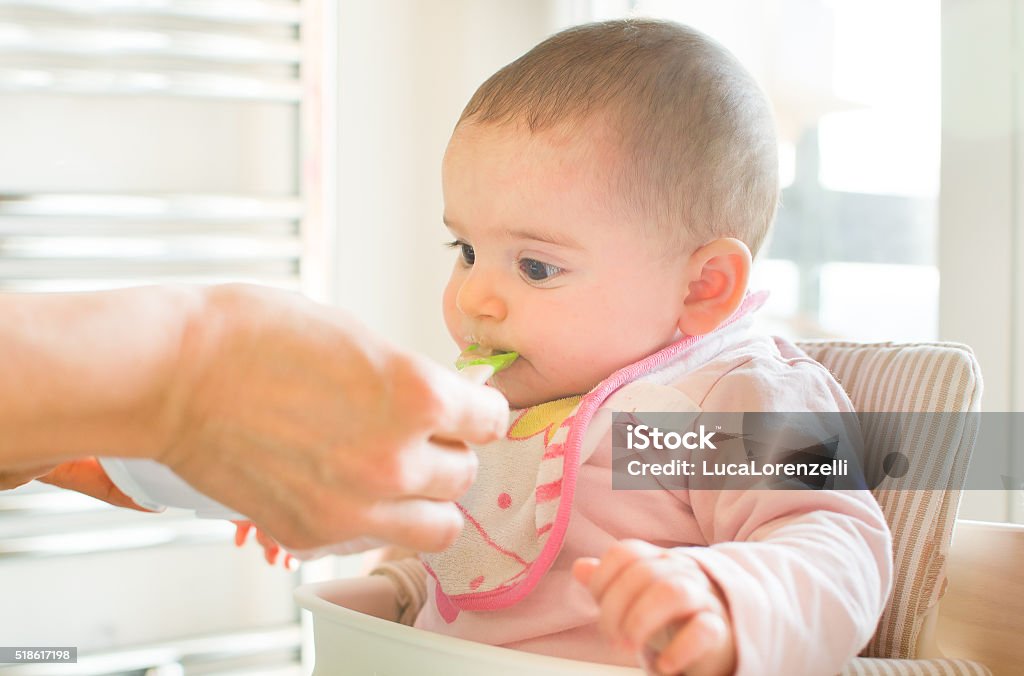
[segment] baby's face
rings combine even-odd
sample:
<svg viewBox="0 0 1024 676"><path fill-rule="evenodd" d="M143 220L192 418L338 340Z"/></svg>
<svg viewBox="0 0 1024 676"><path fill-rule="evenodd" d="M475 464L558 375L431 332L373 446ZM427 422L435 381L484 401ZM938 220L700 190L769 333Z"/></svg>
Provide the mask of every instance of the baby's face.
<svg viewBox="0 0 1024 676"><path fill-rule="evenodd" d="M443 164L445 221L455 239L455 262L442 302L448 330L461 350L474 341L487 348L519 352L519 359L491 380L515 409L587 391L616 370L666 346L679 337L677 328L687 287L683 257L665 256L663 243L645 239L643 226L610 195L617 148L596 125L570 131L559 129L534 134L518 125L460 125L451 139Z"/></svg>

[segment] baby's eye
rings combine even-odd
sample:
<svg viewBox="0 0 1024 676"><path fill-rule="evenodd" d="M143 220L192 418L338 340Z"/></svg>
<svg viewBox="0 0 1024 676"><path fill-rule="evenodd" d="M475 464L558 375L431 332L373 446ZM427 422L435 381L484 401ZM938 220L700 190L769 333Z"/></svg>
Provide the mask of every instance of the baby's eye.
<svg viewBox="0 0 1024 676"><path fill-rule="evenodd" d="M561 273L562 269L556 266L533 259L520 259L518 264L521 272L529 281L545 281Z"/></svg>
<svg viewBox="0 0 1024 676"><path fill-rule="evenodd" d="M467 265L472 266L475 262L475 251L473 247L467 243L461 241L460 245L462 258Z"/></svg>
<svg viewBox="0 0 1024 676"><path fill-rule="evenodd" d="M463 261L467 266L472 266L475 262L475 252L473 247L467 243L461 240L456 240L445 244L450 248L459 248L460 250Z"/></svg>

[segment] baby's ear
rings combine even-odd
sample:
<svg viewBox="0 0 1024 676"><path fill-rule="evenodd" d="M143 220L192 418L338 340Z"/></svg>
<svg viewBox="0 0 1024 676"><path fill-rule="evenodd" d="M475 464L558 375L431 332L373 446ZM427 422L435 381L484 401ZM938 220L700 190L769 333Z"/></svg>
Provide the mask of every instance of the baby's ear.
<svg viewBox="0 0 1024 676"><path fill-rule="evenodd" d="M739 307L746 293L752 261L750 250L742 241L734 238L720 238L697 249L687 261L687 289L678 328L686 335L700 335L708 333L722 324Z"/></svg>

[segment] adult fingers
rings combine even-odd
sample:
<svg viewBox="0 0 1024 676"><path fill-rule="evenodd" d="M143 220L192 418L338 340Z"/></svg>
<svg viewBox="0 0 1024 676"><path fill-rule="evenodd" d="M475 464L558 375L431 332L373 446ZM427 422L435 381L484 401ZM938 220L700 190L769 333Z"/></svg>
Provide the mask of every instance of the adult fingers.
<svg viewBox="0 0 1024 676"><path fill-rule="evenodd" d="M280 551L280 545L270 536L260 529L256 528L256 537L258 542L264 550L264 556L267 563L272 566L276 563L277 557Z"/></svg>
<svg viewBox="0 0 1024 676"><path fill-rule="evenodd" d="M233 521L232 523L236 526L236 531L234 540L236 547L243 547L250 532L253 527L253 523L249 521Z"/></svg>
<svg viewBox="0 0 1024 676"><path fill-rule="evenodd" d="M53 468L52 464L43 466L30 468L10 469L5 470L0 467L0 490L5 490L12 489L27 483L45 474Z"/></svg>
<svg viewBox="0 0 1024 676"><path fill-rule="evenodd" d="M396 460L400 465L397 470L402 478L397 482L396 489L389 497L412 496L434 500L453 501L459 498L467 491L474 481L478 465L478 457L463 444L436 439L431 439L419 445L413 450L399 456Z"/></svg>
<svg viewBox="0 0 1024 676"><path fill-rule="evenodd" d="M504 435L508 425L509 409L507 400L496 389L476 384L436 365L430 364L430 376L435 384L434 392L439 403L439 413L433 430L435 438L480 444L489 442Z"/></svg>
<svg viewBox="0 0 1024 676"><path fill-rule="evenodd" d="M378 502L368 511L364 523L366 534L418 551L441 551L454 542L463 525L463 517L458 507L452 503L413 498Z"/></svg>
<svg viewBox="0 0 1024 676"><path fill-rule="evenodd" d="M85 494L116 506L133 509L140 511L150 511L139 506L120 490L113 483L104 471L96 458L84 458L63 463L55 467L48 473L39 477L40 481Z"/></svg>

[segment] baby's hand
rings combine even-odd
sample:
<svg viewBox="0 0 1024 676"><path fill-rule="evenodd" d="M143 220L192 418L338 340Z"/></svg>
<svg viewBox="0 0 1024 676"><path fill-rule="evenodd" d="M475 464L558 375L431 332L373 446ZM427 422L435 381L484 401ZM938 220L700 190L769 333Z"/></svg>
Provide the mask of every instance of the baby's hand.
<svg viewBox="0 0 1024 676"><path fill-rule="evenodd" d="M288 570L293 570L298 567L298 561L290 554L283 550L275 540L258 528L251 521L232 521L236 527L235 543L238 548L243 546L251 529L255 531L257 542L263 547L265 559L269 565L274 566L279 554L284 553L282 564Z"/></svg>
<svg viewBox="0 0 1024 676"><path fill-rule="evenodd" d="M663 633L668 636L653 663L659 674L675 674L685 671L688 676L725 676L735 672L736 660L733 632L725 598L694 560L680 553L636 540L623 540L613 545L600 560L592 558L577 558L573 568L574 577L588 588L600 606L600 627L604 634L624 648L635 652L647 647Z"/></svg>

